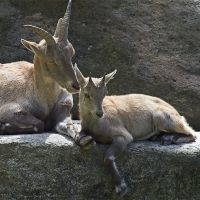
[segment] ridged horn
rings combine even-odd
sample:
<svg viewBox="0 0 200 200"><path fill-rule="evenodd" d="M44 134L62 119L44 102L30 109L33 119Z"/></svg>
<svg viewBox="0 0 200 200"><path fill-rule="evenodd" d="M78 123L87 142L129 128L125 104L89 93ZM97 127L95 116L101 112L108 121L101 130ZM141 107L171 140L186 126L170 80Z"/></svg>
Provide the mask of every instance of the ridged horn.
<svg viewBox="0 0 200 200"><path fill-rule="evenodd" d="M101 87L105 85L105 79L106 75L105 74L99 83L98 86Z"/></svg>
<svg viewBox="0 0 200 200"><path fill-rule="evenodd" d="M54 36L58 38L59 36L59 34L60 36L62 31L61 31L63 28L62 23L62 19L61 17L58 21L57 26L55 31Z"/></svg>
<svg viewBox="0 0 200 200"><path fill-rule="evenodd" d="M88 84L91 86L96 87L96 86L93 81L91 76L90 75Z"/></svg>
<svg viewBox="0 0 200 200"><path fill-rule="evenodd" d="M35 26L29 25L25 25L23 26L31 28L35 33L36 33L43 39L45 39L46 43L48 44L46 45L52 46L56 44L54 39L52 35L43 29Z"/></svg>
<svg viewBox="0 0 200 200"><path fill-rule="evenodd" d="M71 12L71 8L72 0L69 0L68 4L64 17L59 19L57 25L56 30L54 36L59 38L59 40L63 40L63 39L67 40L68 38L68 31L70 18Z"/></svg>

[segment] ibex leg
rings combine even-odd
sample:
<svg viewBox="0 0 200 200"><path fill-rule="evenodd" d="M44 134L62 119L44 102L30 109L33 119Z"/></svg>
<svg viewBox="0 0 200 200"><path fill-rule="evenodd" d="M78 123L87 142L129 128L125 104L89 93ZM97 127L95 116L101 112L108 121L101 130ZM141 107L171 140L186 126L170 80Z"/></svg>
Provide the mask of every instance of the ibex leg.
<svg viewBox="0 0 200 200"><path fill-rule="evenodd" d="M121 176L119 172L115 161L116 157L117 157L124 151L127 146L127 145L130 141L125 138L122 136L115 136L115 139L114 137L113 142L110 147L107 151L105 155L104 161L105 163L108 167L115 184L116 193L121 196L123 196L126 194L127 190L127 186L125 182L123 177Z"/></svg>
<svg viewBox="0 0 200 200"><path fill-rule="evenodd" d="M21 110L19 112L15 110L9 109L9 111L4 116L0 118L0 134L19 134L36 133L43 132L44 130L44 123L40 120L38 119L26 112Z"/></svg>
<svg viewBox="0 0 200 200"><path fill-rule="evenodd" d="M154 116L154 123L158 130L160 130L168 132L168 133L163 135L161 141L161 143L166 144L176 144L185 143L194 142L196 138L196 134L194 130L190 127L182 116L176 115L174 113L162 112L157 112Z"/></svg>
<svg viewBox="0 0 200 200"><path fill-rule="evenodd" d="M43 132L44 130L44 123L40 120L35 117L25 109L19 104L15 103L4 104L0 109L0 134L10 134L29 133L36 133Z"/></svg>
<svg viewBox="0 0 200 200"><path fill-rule="evenodd" d="M63 134L73 138L78 145L82 146L86 145L92 141L92 137L90 136L85 135L84 137L79 137L79 132L74 126L71 118L71 114L70 113L73 106L73 100L72 95L66 92L63 92L60 96L54 108L51 113L50 117L47 122L49 129L53 130L61 134Z"/></svg>

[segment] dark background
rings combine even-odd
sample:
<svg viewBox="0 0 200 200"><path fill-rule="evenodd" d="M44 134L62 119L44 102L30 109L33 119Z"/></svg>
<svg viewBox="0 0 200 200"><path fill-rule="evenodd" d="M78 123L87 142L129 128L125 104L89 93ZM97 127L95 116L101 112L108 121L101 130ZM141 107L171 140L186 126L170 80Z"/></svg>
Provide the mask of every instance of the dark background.
<svg viewBox="0 0 200 200"><path fill-rule="evenodd" d="M187 118L190 123L196 130L200 130L200 61L200 2L193 0L108 0L104 1L94 0L73 0L72 13L69 37L76 51L76 55L73 61L78 63L79 68L87 75L92 72L93 76L99 77L106 72L110 72L114 69L118 69L118 73L110 84L109 89L109 94L142 93L148 94L162 98L177 108L179 112ZM34 41L39 41L39 38L29 30L23 27L24 23L39 26L49 31L53 34L58 20L64 14L67 4L67 0L0 0L0 63L24 60L32 62L33 55L24 48L20 43L21 38Z"/></svg>

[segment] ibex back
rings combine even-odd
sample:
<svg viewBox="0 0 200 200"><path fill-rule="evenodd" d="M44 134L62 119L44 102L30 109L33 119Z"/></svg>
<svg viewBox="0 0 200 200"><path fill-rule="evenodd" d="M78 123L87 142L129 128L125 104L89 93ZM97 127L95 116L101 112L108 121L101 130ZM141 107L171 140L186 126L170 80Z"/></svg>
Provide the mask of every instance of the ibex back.
<svg viewBox="0 0 200 200"><path fill-rule="evenodd" d="M67 124L71 124L70 111L73 105L72 93L77 93L79 90L79 86L73 69L72 58L75 52L73 47L68 38L68 30L71 8L71 0L69 0L66 12L63 18L59 19L54 36L41 28L30 25L26 25L25 27L29 28L41 37L42 39L39 44L22 39L21 42L27 49L34 53L34 64L23 61L5 64L0 64L0 134L31 133L36 132L40 132L53 129L60 133L68 134L67 128L68 130ZM75 137L72 131L70 136Z"/></svg>
<svg viewBox="0 0 200 200"><path fill-rule="evenodd" d="M147 139L155 135L159 135L161 131L178 134L169 134L170 137L164 137L167 141L176 144L195 141L196 137L196 133L187 123L184 117L180 116L176 109L169 104L159 98L141 94L133 94L118 96L106 96L107 90L106 84L111 80L116 72L116 70L113 72L101 78L85 78L77 67L75 65L76 76L81 88L79 96L80 104L80 114L82 126L82 130L81 132L92 136L97 142L111 144L105 155L104 161L108 166L115 182L117 193L122 196L126 193L127 189L126 183L118 171L115 161L116 157L122 152L131 141L136 140L142 140Z"/></svg>

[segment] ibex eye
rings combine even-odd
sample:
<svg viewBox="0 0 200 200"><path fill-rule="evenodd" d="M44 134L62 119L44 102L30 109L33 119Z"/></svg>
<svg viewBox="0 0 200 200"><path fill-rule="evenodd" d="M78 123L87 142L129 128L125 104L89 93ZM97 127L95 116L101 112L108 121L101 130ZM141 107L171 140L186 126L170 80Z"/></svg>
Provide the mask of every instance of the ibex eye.
<svg viewBox="0 0 200 200"><path fill-rule="evenodd" d="M86 93L84 94L86 98L90 98L89 94Z"/></svg>

